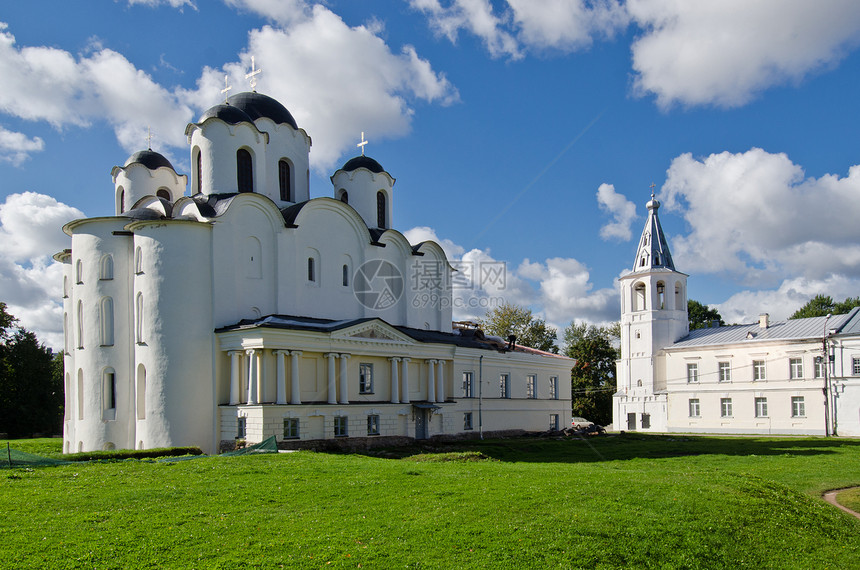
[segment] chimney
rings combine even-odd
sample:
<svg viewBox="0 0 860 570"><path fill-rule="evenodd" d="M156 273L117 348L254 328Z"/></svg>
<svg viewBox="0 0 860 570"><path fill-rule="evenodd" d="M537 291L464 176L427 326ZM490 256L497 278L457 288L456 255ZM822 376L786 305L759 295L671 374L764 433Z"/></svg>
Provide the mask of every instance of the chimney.
<svg viewBox="0 0 860 570"><path fill-rule="evenodd" d="M761 329L767 329L769 325L769 314L767 313L763 313L759 315L759 325Z"/></svg>

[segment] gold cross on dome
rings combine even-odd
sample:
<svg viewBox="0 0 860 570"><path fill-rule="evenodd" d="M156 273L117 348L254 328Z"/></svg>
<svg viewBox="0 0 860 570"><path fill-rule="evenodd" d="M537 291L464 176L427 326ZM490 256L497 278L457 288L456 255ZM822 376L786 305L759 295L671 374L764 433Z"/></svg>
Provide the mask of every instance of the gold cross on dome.
<svg viewBox="0 0 860 570"><path fill-rule="evenodd" d="M245 76L249 81L252 91L256 92L256 88L257 84L256 76L262 72L262 70L255 67L255 56L252 55L252 61L251 72L247 73Z"/></svg>
<svg viewBox="0 0 860 570"><path fill-rule="evenodd" d="M147 139L148 149L151 150L151 144L152 138L151 127L148 126L148 132Z"/></svg>
<svg viewBox="0 0 860 570"><path fill-rule="evenodd" d="M363 131L361 134L361 142L357 144L357 147L361 148L361 152L363 157L365 155L365 151L364 147L369 143L365 139L365 134Z"/></svg>
<svg viewBox="0 0 860 570"><path fill-rule="evenodd" d="M654 189L656 186L657 185L652 182L650 186L651 192L651 198L653 199L655 195L654 193Z"/></svg>
<svg viewBox="0 0 860 570"><path fill-rule="evenodd" d="M227 103L228 95L229 92L232 88L232 86L228 85L228 75L226 74L225 73L224 78L225 88L221 90L221 93L224 94L225 98L225 103Z"/></svg>

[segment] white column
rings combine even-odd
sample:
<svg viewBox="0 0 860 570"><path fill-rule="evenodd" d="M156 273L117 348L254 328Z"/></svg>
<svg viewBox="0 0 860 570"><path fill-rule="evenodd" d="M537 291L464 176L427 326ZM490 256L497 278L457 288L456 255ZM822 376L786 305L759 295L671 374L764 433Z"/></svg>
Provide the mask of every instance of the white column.
<svg viewBox="0 0 860 570"><path fill-rule="evenodd" d="M340 388L340 396L339 403L344 404L349 404L348 372L347 361L350 356L349 354L340 354L340 368L339 372Z"/></svg>
<svg viewBox="0 0 860 570"><path fill-rule="evenodd" d="M296 405L301 404L300 380L299 373L299 367L302 351L297 351L291 351L291 394L290 403Z"/></svg>
<svg viewBox="0 0 860 570"><path fill-rule="evenodd" d="M276 404L287 404L286 393L286 376L285 357L289 354L289 350L274 350L276 361L277 391L276 400Z"/></svg>
<svg viewBox="0 0 860 570"><path fill-rule="evenodd" d="M263 403L267 401L266 380L268 376L268 354L270 351L262 348L258 350L258 377L257 400L259 403Z"/></svg>
<svg viewBox="0 0 860 570"><path fill-rule="evenodd" d="M241 389L241 351L229 351L228 354L231 359L231 373L230 396L229 405L236 405L240 403Z"/></svg>
<svg viewBox="0 0 860 570"><path fill-rule="evenodd" d="M436 370L437 375L436 379L437 387L436 391L437 395L437 401L441 402L445 401L444 369L445 364L445 360L438 360Z"/></svg>
<svg viewBox="0 0 860 570"><path fill-rule="evenodd" d="M391 365L391 403L400 403L398 370L401 359L402 358L396 357L389 358Z"/></svg>
<svg viewBox="0 0 860 570"><path fill-rule="evenodd" d="M401 403L410 403L410 395L409 397L410 390L408 372L408 365L411 359L405 357L401 359L402 365L402 370L401 374L402 382L402 390Z"/></svg>
<svg viewBox="0 0 860 570"><path fill-rule="evenodd" d="M328 360L327 386L328 386L327 400L329 404L337 404L336 389L335 358L339 355L335 353L328 353L324 355Z"/></svg>
<svg viewBox="0 0 860 570"><path fill-rule="evenodd" d="M248 381L247 404L252 405L257 404L257 389L258 365L256 351L253 349L247 349L246 353L248 357Z"/></svg>
<svg viewBox="0 0 860 570"><path fill-rule="evenodd" d="M428 393L427 398L429 402L436 402L435 385L435 366L436 360L427 360L428 366L428 382L427 380Z"/></svg>

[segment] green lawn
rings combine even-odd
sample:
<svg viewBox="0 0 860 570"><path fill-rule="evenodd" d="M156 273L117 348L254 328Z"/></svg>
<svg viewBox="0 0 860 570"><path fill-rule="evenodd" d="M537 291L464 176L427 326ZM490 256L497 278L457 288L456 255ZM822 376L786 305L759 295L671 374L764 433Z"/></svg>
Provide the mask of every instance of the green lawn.
<svg viewBox="0 0 860 570"><path fill-rule="evenodd" d="M0 568L234 568L239 567L610 568L860 568L860 522L818 499L824 489L860 485L860 440L808 438L717 438L628 435L576 440L507 440L394 450L370 456L311 453L202 458L172 463L130 460L0 472ZM46 440L12 446L31 453Z"/></svg>

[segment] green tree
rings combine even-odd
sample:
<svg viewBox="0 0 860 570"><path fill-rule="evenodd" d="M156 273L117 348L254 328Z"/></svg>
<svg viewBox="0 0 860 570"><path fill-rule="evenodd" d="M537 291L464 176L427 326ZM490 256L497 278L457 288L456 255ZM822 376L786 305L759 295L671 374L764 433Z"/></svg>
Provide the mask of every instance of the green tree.
<svg viewBox="0 0 860 570"><path fill-rule="evenodd" d="M831 315L845 314L851 311L855 307L860 306L860 297L849 297L841 302L836 302L829 296L819 294L814 297L788 318L793 319Z"/></svg>
<svg viewBox="0 0 860 570"><path fill-rule="evenodd" d="M607 327L598 327L581 323L572 322L564 331L564 355L577 360L571 371L572 403L572 412L574 416L582 416L600 425L609 425L612 421L612 397L616 390L616 360L620 356L615 344L620 338L620 322Z"/></svg>
<svg viewBox="0 0 860 570"><path fill-rule="evenodd" d="M19 328L11 335L9 329L17 320L6 312L6 305L0 302L0 336L5 341L0 344L0 431L14 437L29 436L35 433L56 434L62 426L63 403L62 364L61 355L54 356L51 351L38 341L34 333Z"/></svg>
<svg viewBox="0 0 860 570"><path fill-rule="evenodd" d="M529 309L513 304L505 303L500 306L489 310L483 319L479 320L479 326L486 334L498 336L506 339L511 335L516 335L518 344L549 352L558 353L559 349L556 343L557 330L553 327L546 324L545 320L534 317Z"/></svg>
<svg viewBox="0 0 860 570"><path fill-rule="evenodd" d="M710 327L713 321L718 321L720 326L726 325L718 311L707 306L693 299L688 299L688 312L689 326L690 330Z"/></svg>

